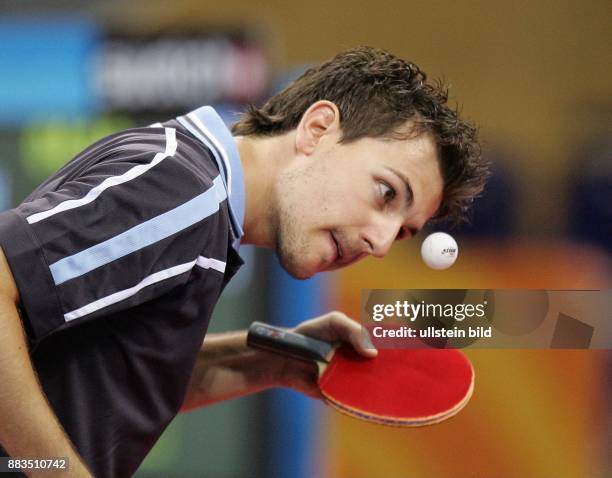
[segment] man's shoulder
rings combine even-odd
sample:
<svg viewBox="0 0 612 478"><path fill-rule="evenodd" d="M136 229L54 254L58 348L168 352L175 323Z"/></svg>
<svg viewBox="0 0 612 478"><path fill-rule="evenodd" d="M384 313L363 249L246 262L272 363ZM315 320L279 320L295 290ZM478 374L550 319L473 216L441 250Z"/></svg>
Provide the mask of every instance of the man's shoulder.
<svg viewBox="0 0 612 478"><path fill-rule="evenodd" d="M126 129L107 136L97 141L79 153L59 170L42 183L24 202L30 201L50 191L58 190L66 183L86 177L95 182L99 176L99 181L109 180L122 182L132 177L148 177L163 176L164 182L170 186L174 180L179 188L189 188L191 183L195 188L212 186L214 179L220 174L210 151L196 139L176 121L171 121L156 127L142 127Z"/></svg>

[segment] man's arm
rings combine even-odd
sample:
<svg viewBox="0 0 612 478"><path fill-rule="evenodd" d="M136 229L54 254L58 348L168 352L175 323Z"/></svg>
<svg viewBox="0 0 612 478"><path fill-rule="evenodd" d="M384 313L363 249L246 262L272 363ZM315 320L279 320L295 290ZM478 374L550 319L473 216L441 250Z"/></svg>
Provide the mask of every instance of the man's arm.
<svg viewBox="0 0 612 478"><path fill-rule="evenodd" d="M0 444L13 457L26 457L51 458L68 457L70 477L90 477L91 475L76 452L50 407L39 384L30 359L24 332L17 310L19 296L16 285L2 249L0 247L0 384ZM28 471L28 476L67 476L65 471L54 472L45 471Z"/></svg>
<svg viewBox="0 0 612 478"><path fill-rule="evenodd" d="M315 398L321 398L317 385L317 372L314 364L290 358L282 357L276 354L248 347L246 343L246 330L221 334L212 334L205 339L195 366L186 398L181 411L186 411L217 402L257 392L271 387L287 387L295 389ZM377 353L366 332L361 325L339 312L333 312L302 323L294 330L302 334L329 341L347 341L361 354L367 357L373 357Z"/></svg>

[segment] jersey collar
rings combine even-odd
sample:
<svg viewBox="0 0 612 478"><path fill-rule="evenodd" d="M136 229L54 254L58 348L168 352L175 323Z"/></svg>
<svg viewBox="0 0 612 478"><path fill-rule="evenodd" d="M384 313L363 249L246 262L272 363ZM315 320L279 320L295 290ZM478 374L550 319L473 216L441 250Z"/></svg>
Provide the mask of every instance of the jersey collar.
<svg viewBox="0 0 612 478"><path fill-rule="evenodd" d="M215 110L209 106L203 106L177 119L184 127L204 144L212 153L219 169L228 195L228 206L233 236L233 248L238 251L241 238L244 234L243 229L245 210L245 196L244 175L236 143L229 129Z"/></svg>

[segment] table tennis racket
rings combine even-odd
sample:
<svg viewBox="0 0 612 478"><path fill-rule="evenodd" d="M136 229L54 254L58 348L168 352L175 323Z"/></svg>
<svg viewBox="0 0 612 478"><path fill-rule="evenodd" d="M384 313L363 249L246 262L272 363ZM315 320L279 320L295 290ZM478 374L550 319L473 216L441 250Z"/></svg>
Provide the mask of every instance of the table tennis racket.
<svg viewBox="0 0 612 478"><path fill-rule="evenodd" d="M318 386L327 403L339 411L356 418L390 426L412 427L438 423L455 415L466 405L472 395L474 384L474 371L468 359L461 351L453 349L379 349L376 358L361 357L349 344L337 345L258 322L253 322L248 331L247 342L250 346L303 360L316 362L318 369Z"/></svg>

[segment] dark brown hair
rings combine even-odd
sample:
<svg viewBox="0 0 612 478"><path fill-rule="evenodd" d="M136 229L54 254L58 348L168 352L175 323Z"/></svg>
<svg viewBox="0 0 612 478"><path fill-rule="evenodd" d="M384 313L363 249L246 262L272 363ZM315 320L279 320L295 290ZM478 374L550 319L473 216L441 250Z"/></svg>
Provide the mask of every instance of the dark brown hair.
<svg viewBox="0 0 612 478"><path fill-rule="evenodd" d="M406 138L405 125L409 120L413 125L409 135L430 133L436 141L444 184L443 201L435 218L455 222L463 220L470 203L482 190L488 176L488 164L482 157L476 128L470 123L460 119L458 109L447 106L448 90L440 83L431 84L426 82L426 75L415 64L402 60L383 50L366 47L359 47L339 54L332 59L308 70L259 108L251 105L232 128L234 135L273 136L283 134L297 127L305 111L316 101L325 100L333 102L339 108L343 142L349 142L364 137Z"/></svg>

